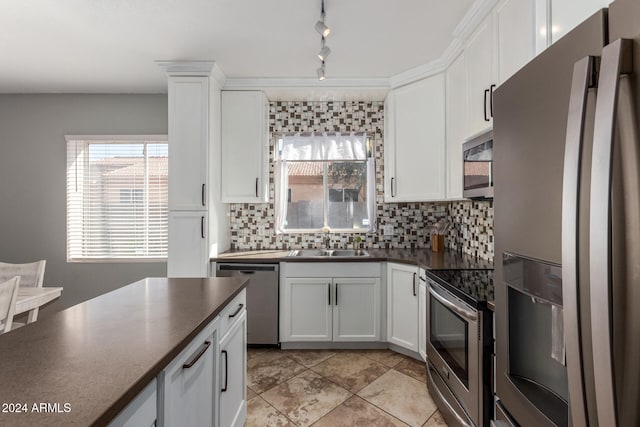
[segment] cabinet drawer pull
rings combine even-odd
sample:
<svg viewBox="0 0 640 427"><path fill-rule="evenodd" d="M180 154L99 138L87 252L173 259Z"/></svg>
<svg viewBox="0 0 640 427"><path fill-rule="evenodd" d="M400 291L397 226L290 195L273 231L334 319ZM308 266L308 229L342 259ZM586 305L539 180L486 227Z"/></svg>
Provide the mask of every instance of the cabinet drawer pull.
<svg viewBox="0 0 640 427"><path fill-rule="evenodd" d="M238 308L234 313L229 315L229 316L227 317L232 318L239 314L242 310L244 306L244 304L240 304Z"/></svg>
<svg viewBox="0 0 640 427"><path fill-rule="evenodd" d="M221 353L224 357L224 367L225 365L224 374L225 378L224 382L224 386L221 390L221 392L226 392L228 388L228 354L226 350L222 350Z"/></svg>
<svg viewBox="0 0 640 427"><path fill-rule="evenodd" d="M201 236L204 240L205 236L205 228L204 223L205 217L203 216L201 216Z"/></svg>
<svg viewBox="0 0 640 427"><path fill-rule="evenodd" d="M256 199L259 195L258 193L259 191L259 178L256 178L255 183L255 193Z"/></svg>
<svg viewBox="0 0 640 427"><path fill-rule="evenodd" d="M395 177L394 179L392 176L391 181L391 197L395 197L394 184Z"/></svg>
<svg viewBox="0 0 640 427"><path fill-rule="evenodd" d="M338 291L339 283L336 283L335 298L335 304L337 307L338 303Z"/></svg>
<svg viewBox="0 0 640 427"><path fill-rule="evenodd" d="M201 192L201 200L202 206L205 206L205 193L206 184L203 183L202 185Z"/></svg>
<svg viewBox="0 0 640 427"><path fill-rule="evenodd" d="M211 345L211 341L205 341L202 345L199 351L193 358L190 362L183 364L183 369L188 369L195 365L196 362L198 361Z"/></svg>
<svg viewBox="0 0 640 427"><path fill-rule="evenodd" d="M328 296L328 305L331 305L331 292L330 285L331 287L330 283L327 284Z"/></svg>

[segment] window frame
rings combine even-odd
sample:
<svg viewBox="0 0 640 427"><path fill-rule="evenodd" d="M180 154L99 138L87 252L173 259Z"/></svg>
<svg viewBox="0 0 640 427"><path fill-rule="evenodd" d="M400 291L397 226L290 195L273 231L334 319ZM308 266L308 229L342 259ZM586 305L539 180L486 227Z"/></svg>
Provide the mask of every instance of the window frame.
<svg viewBox="0 0 640 427"><path fill-rule="evenodd" d="M375 181L376 177L374 148L371 138L367 136L367 156L366 160L323 160L301 161L302 162L319 162L323 164L323 226L320 228L281 228L279 224L276 224L276 234L309 234L320 233L343 234L373 234L376 230L376 214L377 198ZM366 174L367 180L366 184L367 190L367 195L373 198L374 211L369 226L357 229L351 228L331 228L328 223L329 211L329 194L328 171L330 162L356 162L363 163L368 170L369 161L374 163L373 172L370 177L368 171ZM279 163L283 160L279 160L283 142L283 134L274 136L275 144L275 173L279 175L280 171ZM368 190L370 186L369 178L373 179L374 182L372 195ZM289 197L291 189L289 187L286 195L276 194L276 197ZM278 210L278 203L275 203L275 209ZM287 163L296 163L296 161L287 161Z"/></svg>
<svg viewBox="0 0 640 427"><path fill-rule="evenodd" d="M168 144L168 134L126 135L100 135L96 134L86 135L65 135L66 158L65 189L66 211L65 235L66 239L66 259L67 263L145 263L166 262L168 257L168 242L167 245L167 255L159 257L157 256L152 257L138 256L114 257L94 257L72 254L71 247L72 246L69 225L70 220L69 203L69 143L100 143L107 144L111 143L134 144L160 144L164 143ZM169 177L167 173L167 200L168 198L168 181ZM168 222L169 207L167 202L167 220ZM83 208L81 216L85 217L85 213ZM167 225L167 243L168 241L168 223Z"/></svg>

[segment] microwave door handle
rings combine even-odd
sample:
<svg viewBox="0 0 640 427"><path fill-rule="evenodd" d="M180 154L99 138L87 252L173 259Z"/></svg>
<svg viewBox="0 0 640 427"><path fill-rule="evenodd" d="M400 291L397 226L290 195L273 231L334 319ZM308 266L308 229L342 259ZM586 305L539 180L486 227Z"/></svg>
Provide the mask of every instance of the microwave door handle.
<svg viewBox="0 0 640 427"><path fill-rule="evenodd" d="M562 228L562 284L563 318L565 333L566 358L571 361L567 367L571 414L574 425L587 425L586 405L584 399L584 383L579 315L580 299L578 292L579 249L580 225L579 221L581 162L583 149L587 149L583 145L585 127L588 93L595 66L596 57L585 57L574 64L568 114L563 173Z"/></svg>
<svg viewBox="0 0 640 427"><path fill-rule="evenodd" d="M617 119L617 110L620 81L620 75L630 73L632 66L632 41L620 39L603 48L595 117L591 180L590 209L590 273L591 321L593 350L594 380L598 386L595 391L599 425L625 425L624 421L617 412L618 406L613 363L613 295L611 287L623 284L618 281L624 273L616 270L616 282L611 281L614 273L612 254L621 256L621 251L613 251L612 242L613 227L620 226L613 217L612 200L614 152L614 142ZM632 381L637 381L632 372L624 374ZM618 244L623 240L622 236L614 242ZM624 189L633 193L635 189Z"/></svg>
<svg viewBox="0 0 640 427"><path fill-rule="evenodd" d="M431 287L429 287L429 291L430 295L434 297L438 301L446 307L466 320L472 322L477 320L477 313L465 309L450 301L445 297L440 294Z"/></svg>

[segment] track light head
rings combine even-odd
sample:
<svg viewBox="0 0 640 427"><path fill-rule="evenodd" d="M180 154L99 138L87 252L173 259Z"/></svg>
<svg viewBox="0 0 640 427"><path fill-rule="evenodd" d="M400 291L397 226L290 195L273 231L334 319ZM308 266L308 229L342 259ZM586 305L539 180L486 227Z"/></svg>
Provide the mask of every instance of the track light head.
<svg viewBox="0 0 640 427"><path fill-rule="evenodd" d="M327 46L323 46L321 50L317 55L318 59L319 59L322 61L326 60L326 58L330 55L331 51L331 49Z"/></svg>
<svg viewBox="0 0 640 427"><path fill-rule="evenodd" d="M314 28L321 36L326 37L330 34L330 29L322 20L318 20L320 21L317 21Z"/></svg>
<svg viewBox="0 0 640 427"><path fill-rule="evenodd" d="M323 61L323 64L316 70L317 74L318 80L322 81L325 80L325 66Z"/></svg>

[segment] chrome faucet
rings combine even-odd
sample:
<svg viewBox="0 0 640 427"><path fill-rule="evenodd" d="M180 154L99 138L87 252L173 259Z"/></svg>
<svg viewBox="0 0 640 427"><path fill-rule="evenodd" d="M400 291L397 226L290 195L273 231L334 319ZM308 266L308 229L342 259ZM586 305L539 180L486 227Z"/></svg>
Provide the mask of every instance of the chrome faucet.
<svg viewBox="0 0 640 427"><path fill-rule="evenodd" d="M330 243L331 239L330 234L328 231L325 235L325 249L328 250L330 249Z"/></svg>

